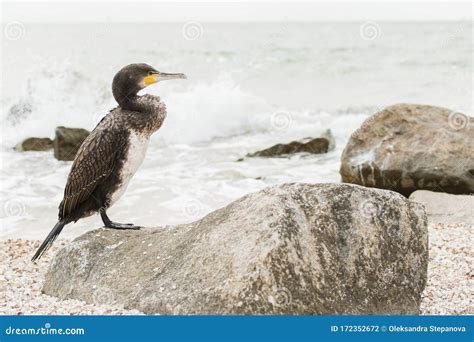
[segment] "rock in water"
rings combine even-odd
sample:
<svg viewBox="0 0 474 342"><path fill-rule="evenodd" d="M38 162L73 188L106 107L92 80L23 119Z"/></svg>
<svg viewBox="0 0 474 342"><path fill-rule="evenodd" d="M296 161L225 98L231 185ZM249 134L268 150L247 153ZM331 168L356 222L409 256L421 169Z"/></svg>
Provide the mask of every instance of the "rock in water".
<svg viewBox="0 0 474 342"><path fill-rule="evenodd" d="M82 235L56 254L47 273L43 290L45 294L64 298L75 298L98 304L116 303L148 313L171 314L309 314L418 314L420 299L427 277L428 243L426 215L422 206L394 192L345 184L284 184L247 195L193 223L138 231L99 229Z"/></svg>
<svg viewBox="0 0 474 342"><path fill-rule="evenodd" d="M366 186L394 190L408 197L414 190L427 190L457 194L468 194L474 192L474 130L473 119L462 113L443 108L424 105L406 104L398 104L387 108L367 119L359 129L352 134L342 154L340 172L343 182L358 184Z"/></svg>
<svg viewBox="0 0 474 342"><path fill-rule="evenodd" d="M56 159L61 160L69 161L74 160L76 154L83 141L86 139L89 134L89 131L79 128L68 128L60 126L56 128L55 132L54 147L54 155Z"/></svg>
<svg viewBox="0 0 474 342"><path fill-rule="evenodd" d="M32 137L24 140L20 143L15 146L14 148L15 150L20 152L27 151L47 151L53 149L53 142L51 139L47 138L42 138Z"/></svg>
<svg viewBox="0 0 474 342"><path fill-rule="evenodd" d="M273 146L263 150L247 155L247 157L278 157L296 153L308 153L317 154L326 153L330 150L334 148L335 142L330 130L326 130L321 137L313 138L307 138L301 141L294 141L289 143L283 144L277 144Z"/></svg>

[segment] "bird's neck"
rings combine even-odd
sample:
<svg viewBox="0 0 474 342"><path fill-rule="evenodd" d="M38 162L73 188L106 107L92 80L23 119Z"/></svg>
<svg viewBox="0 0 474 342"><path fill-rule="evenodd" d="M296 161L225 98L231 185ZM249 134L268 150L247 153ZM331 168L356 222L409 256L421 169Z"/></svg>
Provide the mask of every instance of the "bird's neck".
<svg viewBox="0 0 474 342"><path fill-rule="evenodd" d="M158 96L154 96L149 94L144 94L146 95L140 96L136 95L128 96L117 101L122 109L141 113L145 115L153 115L158 112L162 111L166 111L166 107L164 107L164 104L160 102L160 98Z"/></svg>
<svg viewBox="0 0 474 342"><path fill-rule="evenodd" d="M135 130L143 133L147 135L151 135L160 128L166 117L166 107L159 97L148 94L144 94L143 96L139 96L135 99L131 98L124 106L120 105L121 110L115 111L122 117L121 120L125 120L127 126Z"/></svg>
<svg viewBox="0 0 474 342"><path fill-rule="evenodd" d="M116 98L117 101L119 105L122 109L130 110L131 111L140 112L144 109L139 100L139 96L135 94L136 95L123 96L125 97L120 98Z"/></svg>
<svg viewBox="0 0 474 342"><path fill-rule="evenodd" d="M138 111L139 101L139 97L137 94L140 89L138 88L132 88L124 89L121 87L113 85L112 89L113 95L115 99L121 108L129 110Z"/></svg>

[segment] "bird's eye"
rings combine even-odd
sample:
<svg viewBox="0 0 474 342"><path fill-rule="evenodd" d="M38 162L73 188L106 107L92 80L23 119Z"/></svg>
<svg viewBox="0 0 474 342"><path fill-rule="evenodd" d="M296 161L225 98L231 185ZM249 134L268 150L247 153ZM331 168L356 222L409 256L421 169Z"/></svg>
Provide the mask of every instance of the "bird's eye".
<svg viewBox="0 0 474 342"><path fill-rule="evenodd" d="M150 71L148 73L149 76L153 75L153 73L154 72Z"/></svg>

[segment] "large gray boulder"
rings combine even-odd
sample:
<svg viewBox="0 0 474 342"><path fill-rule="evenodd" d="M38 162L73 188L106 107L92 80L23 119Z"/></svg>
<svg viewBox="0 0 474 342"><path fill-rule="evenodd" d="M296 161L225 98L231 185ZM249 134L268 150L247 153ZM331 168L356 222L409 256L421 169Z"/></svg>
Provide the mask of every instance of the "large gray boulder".
<svg viewBox="0 0 474 342"><path fill-rule="evenodd" d="M424 105L408 104L398 104L386 108L367 119L359 129L352 134L342 154L340 172L343 182L358 184L366 186L394 190L408 197L414 190L426 190L458 194L469 194L474 192L474 119L462 113L443 108Z"/></svg>
<svg viewBox="0 0 474 342"><path fill-rule="evenodd" d="M417 190L410 195L409 199L424 205L428 218L429 223L458 224L462 224L471 225L474 229L474 195L458 195L434 192L423 190Z"/></svg>
<svg viewBox="0 0 474 342"><path fill-rule="evenodd" d="M60 126L55 129L54 150L54 155L56 159L66 161L70 161L74 160L76 154L85 139L86 139L90 132L84 129L80 128L69 128Z"/></svg>
<svg viewBox="0 0 474 342"><path fill-rule="evenodd" d="M250 194L190 224L143 229L139 231L100 229L86 233L57 253L47 273L43 293L62 298L76 298L92 303L117 303L151 314L309 314L417 314L427 275L428 247L427 224L423 207L394 192L345 184L285 184Z"/></svg>

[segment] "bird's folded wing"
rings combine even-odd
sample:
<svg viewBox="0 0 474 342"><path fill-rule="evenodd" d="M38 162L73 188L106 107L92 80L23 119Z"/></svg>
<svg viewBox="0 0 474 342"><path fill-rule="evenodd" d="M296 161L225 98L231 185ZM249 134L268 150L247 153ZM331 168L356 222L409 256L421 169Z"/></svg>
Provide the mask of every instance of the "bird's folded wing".
<svg viewBox="0 0 474 342"><path fill-rule="evenodd" d="M117 154L122 153L125 146L126 140L125 135L118 132L114 132L110 129L106 130L94 129L83 143L77 153L67 180L63 200L59 207L59 218L65 218L77 208L82 203L90 197L97 186L106 180L114 170L115 162Z"/></svg>

